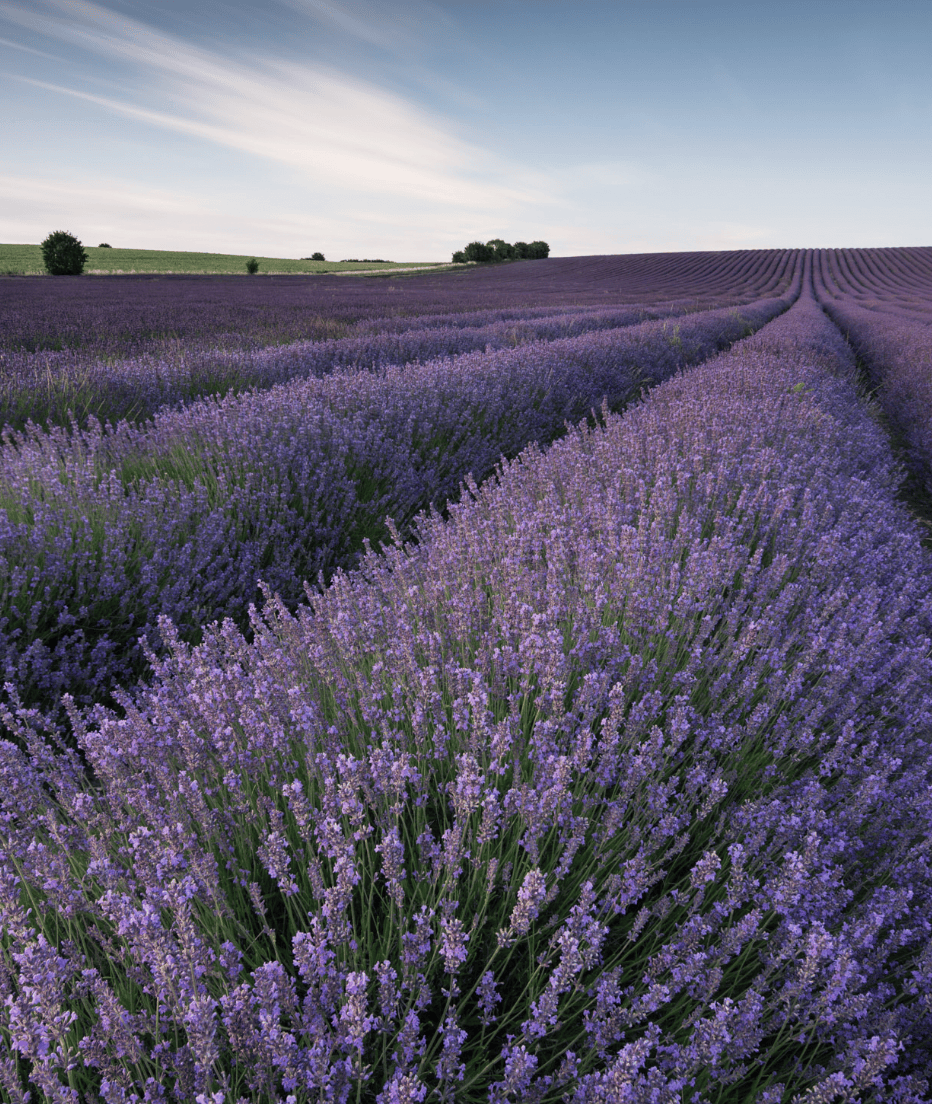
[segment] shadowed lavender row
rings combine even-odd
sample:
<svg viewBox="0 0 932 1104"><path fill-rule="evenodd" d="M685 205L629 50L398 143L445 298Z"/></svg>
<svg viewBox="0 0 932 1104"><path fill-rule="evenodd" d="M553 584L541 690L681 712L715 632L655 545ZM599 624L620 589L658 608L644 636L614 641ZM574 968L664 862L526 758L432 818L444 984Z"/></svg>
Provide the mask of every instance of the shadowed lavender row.
<svg viewBox="0 0 932 1104"><path fill-rule="evenodd" d="M611 1104L621 1100L730 1104L833 1100L926 1104L932 1068L929 727L932 722L932 566L909 516L894 498L898 474L882 433L857 402L848 348L809 297L729 354L657 387L643 404L599 428L575 431L544 454L533 447L441 518L421 517L418 543L370 556L294 617L275 599L255 616L253 644L227 622L193 650L178 641L122 719L100 709L78 740L96 774L93 789L70 754L51 755L24 718L18 732L27 752L4 744L2 904L6 1001L0 1015L11 1048L0 1069L10 1100L22 1099L27 1080L49 1100L250 1101L464 1101Z"/></svg>
<svg viewBox="0 0 932 1104"><path fill-rule="evenodd" d="M29 421L42 425L67 424L73 418L82 426L90 415L102 421L143 420L164 406L256 388L265 388L293 379L326 375L341 367L373 369L379 366L429 360L476 350L505 347L631 325L648 319L683 313L678 309L652 310L636 306L547 315L534 318L513 317L477 324L451 325L449 320L429 328L416 323L402 331L379 332L325 341L305 341L263 348L219 350L179 344L173 355L141 353L130 359L105 360L75 350L59 353L11 354L0 384L0 423L22 429Z"/></svg>
<svg viewBox="0 0 932 1104"><path fill-rule="evenodd" d="M33 700L70 690L85 701L140 668L140 635L156 637L156 618L167 614L194 637L207 622L229 615L243 623L261 578L291 602L301 598L303 581L352 564L366 539L382 540L386 514L402 525L429 503L443 504L469 473L484 479L503 453L512 456L532 440L546 441L605 401L615 408L685 364L706 358L787 308L785 300L768 300L737 311L702 312L671 324L660 322L432 362L333 375L161 412L146 424L9 432L0 459L0 553L6 568L0 605L0 670Z"/></svg>
<svg viewBox="0 0 932 1104"><path fill-rule="evenodd" d="M357 333L378 333L401 332L427 326L445 326L470 327L523 319L534 319L555 314L552 307L534 308L503 308L407 317L388 317L360 320L354 324L353 331ZM741 295L736 288L728 295L721 287L722 294L714 296L714 302L706 295L687 297L672 294L646 303L627 301L620 305L610 307L606 304L579 306L560 312L582 315L589 313L601 313L607 310L643 310L648 317L668 317L676 314L741 305L746 302L765 297L761 294ZM781 292L786 293L792 285L799 261L796 251L788 251L779 268L778 277L768 280L765 290L774 294Z"/></svg>
<svg viewBox="0 0 932 1104"><path fill-rule="evenodd" d="M363 319L355 323L352 328L355 335L401 333L414 329L444 327L469 328L490 325L501 322L535 321L548 317L558 317L569 314L580 316L604 313L609 310L620 311L644 311L644 319L701 309L694 300L683 302L673 302L649 306L633 303L626 303L619 306L596 305L574 307L555 312L552 307L530 308L505 308L425 315L412 317L391 317Z"/></svg>
<svg viewBox="0 0 932 1104"><path fill-rule="evenodd" d="M896 301L879 303L879 309L871 309L861 305L850 296L835 298L820 273L818 292L827 313L845 333L865 366L877 398L896 431L904 438L906 460L912 472L924 486L927 494L932 497L932 318L925 320L899 309ZM932 311L932 287L928 304Z"/></svg>

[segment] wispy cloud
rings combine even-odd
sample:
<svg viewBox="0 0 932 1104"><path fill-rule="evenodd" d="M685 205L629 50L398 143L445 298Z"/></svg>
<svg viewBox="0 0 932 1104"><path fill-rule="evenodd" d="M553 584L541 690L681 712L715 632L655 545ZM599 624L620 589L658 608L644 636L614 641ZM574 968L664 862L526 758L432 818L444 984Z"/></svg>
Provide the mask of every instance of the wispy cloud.
<svg viewBox="0 0 932 1104"><path fill-rule="evenodd" d="M0 173L0 188L6 200L19 203L32 201L40 205L51 199L59 203L69 200L75 203L93 202L102 206L115 204L136 211L144 209L156 213L178 214L192 209L192 200L195 207L201 206L195 197L188 193L167 191L163 189L134 187L130 192L119 182L103 182L81 184ZM205 211L196 209L191 213L201 216Z"/></svg>
<svg viewBox="0 0 932 1104"><path fill-rule="evenodd" d="M355 228L345 217L284 213L277 217L251 218L246 226L234 200L218 201L217 197L183 189L176 190L147 186L128 180L99 179L77 184L59 180L0 173L0 193L5 199L0 211L0 242L37 242L53 229L66 229L92 245L101 237L115 244L146 248L166 248L166 241L190 250L223 251L261 251L266 245L278 256L293 256L306 244L306 253L327 243L343 247ZM130 240L119 240L120 233L133 235Z"/></svg>
<svg viewBox="0 0 932 1104"><path fill-rule="evenodd" d="M406 81L437 95L442 101L469 110L488 107L487 96L480 87L468 88L446 76L442 70L425 63L425 58L440 44L455 44L456 50L477 56L482 52L465 34L462 23L447 10L427 0L407 0L403 5L394 0L280 0L288 7L320 28L337 32L334 41L342 40L352 52L359 44L374 48L397 74L402 74Z"/></svg>
<svg viewBox="0 0 932 1104"><path fill-rule="evenodd" d="M399 56L408 56L418 51L426 39L455 30L456 24L449 14L439 7L424 0L409 0L403 5L372 0L284 0L292 9L357 40Z"/></svg>
<svg viewBox="0 0 932 1104"><path fill-rule="evenodd" d="M0 45L33 55L45 58L60 63L62 59L55 55L29 47L17 42L7 39L4 37L0 37Z"/></svg>
<svg viewBox="0 0 932 1104"><path fill-rule="evenodd" d="M401 196L438 207L480 210L490 215L548 198L533 183L515 184L512 169L457 134L451 123L397 94L323 64L290 61L274 57L252 57L248 72L242 64L84 0L48 0L48 10L42 11L9 2L0 3L0 14L13 22L108 57L132 63L143 76L144 97L158 106L101 96L72 87L40 81L33 83L141 122L201 138L295 168L310 182L376 196ZM363 31L341 5L326 4L330 17Z"/></svg>

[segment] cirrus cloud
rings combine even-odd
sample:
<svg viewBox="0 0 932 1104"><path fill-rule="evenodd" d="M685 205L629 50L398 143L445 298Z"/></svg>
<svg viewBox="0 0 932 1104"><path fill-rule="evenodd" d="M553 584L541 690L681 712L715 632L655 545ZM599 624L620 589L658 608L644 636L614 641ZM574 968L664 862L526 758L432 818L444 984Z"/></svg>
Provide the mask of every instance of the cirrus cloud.
<svg viewBox="0 0 932 1104"><path fill-rule="evenodd" d="M397 197L494 216L520 205L547 202L552 198L540 183L461 137L449 121L394 92L322 63L251 55L248 72L240 60L201 47L86 0L47 0L45 11L9 2L0 3L0 16L29 29L132 66L141 85L134 96L112 97L55 82L20 75L16 79L96 106L139 123L193 136L288 166L317 186L345 189L375 197ZM334 5L325 5L331 17L342 12Z"/></svg>

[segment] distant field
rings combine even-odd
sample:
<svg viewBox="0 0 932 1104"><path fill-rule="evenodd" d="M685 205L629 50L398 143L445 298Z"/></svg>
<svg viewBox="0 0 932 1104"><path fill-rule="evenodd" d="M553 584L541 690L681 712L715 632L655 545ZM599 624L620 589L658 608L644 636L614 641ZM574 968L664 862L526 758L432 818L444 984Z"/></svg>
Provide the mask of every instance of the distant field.
<svg viewBox="0 0 932 1104"><path fill-rule="evenodd" d="M216 253L92 247L85 244L84 248L89 259L85 267L85 274L163 273L168 274L246 274L246 263L252 255L229 255ZM322 262L281 258L257 257L260 274L305 274L378 271L445 267L442 262L389 262L379 263L328 261ZM40 246L36 244L0 244L0 274L28 275L45 274Z"/></svg>

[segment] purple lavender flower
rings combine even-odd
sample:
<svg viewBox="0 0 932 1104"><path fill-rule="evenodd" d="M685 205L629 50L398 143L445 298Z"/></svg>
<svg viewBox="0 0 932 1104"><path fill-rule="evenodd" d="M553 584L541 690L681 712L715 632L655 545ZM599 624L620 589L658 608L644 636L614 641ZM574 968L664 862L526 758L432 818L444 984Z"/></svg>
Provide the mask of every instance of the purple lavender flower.
<svg viewBox="0 0 932 1104"><path fill-rule="evenodd" d="M466 947L469 940L469 936L464 927L462 920L456 917L443 917L440 922L440 952L443 959L445 970L452 974L457 973L465 962L467 957Z"/></svg>
<svg viewBox="0 0 932 1104"><path fill-rule="evenodd" d="M482 1024L487 1027L496 1021L495 1006L501 1003L502 998L497 988L494 972L488 969L482 976L477 986L476 993L479 1004Z"/></svg>

